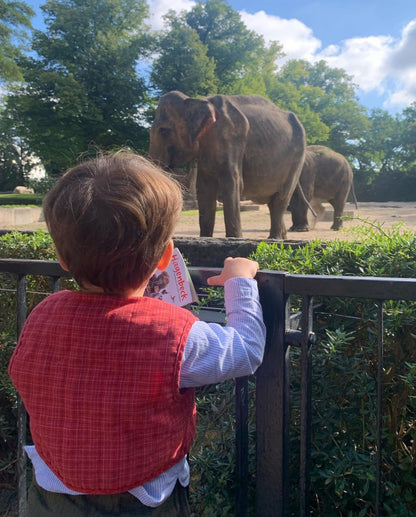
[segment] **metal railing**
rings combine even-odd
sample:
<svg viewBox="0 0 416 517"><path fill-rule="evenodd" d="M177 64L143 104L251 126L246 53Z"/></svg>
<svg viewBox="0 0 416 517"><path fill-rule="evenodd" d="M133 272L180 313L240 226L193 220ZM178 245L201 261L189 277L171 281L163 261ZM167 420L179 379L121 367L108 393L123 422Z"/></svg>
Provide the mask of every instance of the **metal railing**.
<svg viewBox="0 0 416 517"><path fill-rule="evenodd" d="M381 515L382 487L381 488L383 382L383 300L416 301L416 280L399 278L341 277L302 275L293 275L283 272L260 271L257 276L267 333L266 349L263 363L256 374L256 515L260 517L285 517L289 515L289 408L290 404L289 373L289 349L294 346L300 348L300 403L299 516L310 515L311 423L311 393L312 349L315 339L313 328L313 296L342 297L375 300L377 307L376 321L377 337L377 408L376 485L374 507L376 516ZM248 514L247 492L248 480L248 378L236 379L236 499L235 516L244 517ZM59 266L57 262L3 259L0 263L0 272L16 275L17 309L17 328L20 332L26 317L26 290L25 281L27 275L41 275L50 277L52 282L51 292L60 289L60 277L68 276ZM24 408L20 405L18 421L19 433L18 465L19 469L19 517L26 517L26 461L23 449L25 442L26 418ZM197 290L206 284L206 279L216 272L217 268L191 268L190 273ZM301 298L301 309L299 317L300 329L293 325L290 309L290 299L293 294ZM211 320L210 312L201 312L201 319Z"/></svg>

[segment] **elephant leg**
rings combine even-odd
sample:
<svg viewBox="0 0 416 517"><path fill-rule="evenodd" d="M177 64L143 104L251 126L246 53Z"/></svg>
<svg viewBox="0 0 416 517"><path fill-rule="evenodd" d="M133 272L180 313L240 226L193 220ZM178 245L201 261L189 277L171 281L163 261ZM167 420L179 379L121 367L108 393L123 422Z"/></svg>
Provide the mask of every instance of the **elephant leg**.
<svg viewBox="0 0 416 517"><path fill-rule="evenodd" d="M270 213L271 225L269 239L286 239L287 235L283 217L285 211L287 206L287 200L282 200L278 193L275 193L268 204L269 209Z"/></svg>
<svg viewBox="0 0 416 517"><path fill-rule="evenodd" d="M315 198L311 198L313 199L310 202L311 206L314 211L316 215L315 215L311 213L309 217L308 218L310 229L313 230L316 226L317 221L322 218L322 217L325 212L325 208L322 204L319 199Z"/></svg>
<svg viewBox="0 0 416 517"><path fill-rule="evenodd" d="M202 174L198 174L197 179L197 197L199 213L200 237L212 237L214 229L216 212L216 202L218 186L216 179L210 177L206 177Z"/></svg>
<svg viewBox="0 0 416 517"><path fill-rule="evenodd" d="M334 231L338 231L342 226L343 222L342 220L342 216L345 204L345 200L334 199L333 200L329 200L329 203L333 206L334 210L334 216L333 223L331 227Z"/></svg>
<svg viewBox="0 0 416 517"><path fill-rule="evenodd" d="M308 220L307 216L308 208L304 200L302 199L297 190L296 189L292 196L290 204L290 208L292 220L292 225L289 231L298 232L304 232L309 231L309 227Z"/></svg>
<svg viewBox="0 0 416 517"><path fill-rule="evenodd" d="M242 238L240 207L240 190L233 185L226 187L223 191L223 200L224 220L226 232L226 237Z"/></svg>

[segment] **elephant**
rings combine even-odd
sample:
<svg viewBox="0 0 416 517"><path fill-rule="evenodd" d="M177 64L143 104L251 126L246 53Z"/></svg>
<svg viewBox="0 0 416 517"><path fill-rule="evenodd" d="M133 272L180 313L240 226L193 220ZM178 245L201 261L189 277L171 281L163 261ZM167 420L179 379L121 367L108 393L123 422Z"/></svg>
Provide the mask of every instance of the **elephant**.
<svg viewBox="0 0 416 517"><path fill-rule="evenodd" d="M305 158L299 182L305 198L309 201L316 212L321 215L325 210L321 203L322 199L328 201L334 208L333 230L339 230L342 225L342 216L347 198L351 189L357 208L357 203L353 187L353 173L350 165L345 157L329 148L321 145L310 145L306 147ZM310 230L307 215L308 207L297 187L288 206L291 212L293 225L288 231L306 231Z"/></svg>
<svg viewBox="0 0 416 517"><path fill-rule="evenodd" d="M211 237L214 229L217 197L221 194L223 203L226 237L242 237L240 214L240 199L247 199L259 204L268 204L271 222L269 238L278 239L287 238L283 217L301 173L306 144L304 128L293 113L282 110L261 96L216 95L205 98L192 98L179 91L172 91L163 95L160 99L150 131L149 157L160 166L169 169L197 160L196 188L199 213L200 236Z"/></svg>

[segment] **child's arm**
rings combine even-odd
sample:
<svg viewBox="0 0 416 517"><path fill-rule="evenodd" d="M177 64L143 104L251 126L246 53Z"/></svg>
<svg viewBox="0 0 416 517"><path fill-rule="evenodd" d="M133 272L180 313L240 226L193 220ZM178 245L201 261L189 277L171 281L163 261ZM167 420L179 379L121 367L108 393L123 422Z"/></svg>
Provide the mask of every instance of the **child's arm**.
<svg viewBox="0 0 416 517"><path fill-rule="evenodd" d="M227 319L227 326L199 321L192 326L188 338L181 367L180 388L193 387L220 382L227 379L249 375L255 372L262 361L265 341L265 328L258 293L257 282L253 279L258 269L258 264L247 259L238 258L225 260L223 272L219 275L209 280L210 285L225 285L225 303Z"/></svg>

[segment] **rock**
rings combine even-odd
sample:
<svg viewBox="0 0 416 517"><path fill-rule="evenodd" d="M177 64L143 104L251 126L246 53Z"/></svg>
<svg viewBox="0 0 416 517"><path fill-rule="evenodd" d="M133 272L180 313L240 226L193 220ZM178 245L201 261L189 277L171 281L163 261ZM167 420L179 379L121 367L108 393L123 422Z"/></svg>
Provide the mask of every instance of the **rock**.
<svg viewBox="0 0 416 517"><path fill-rule="evenodd" d="M16 186L14 190L13 189L13 193L18 194L34 194L34 189L23 186Z"/></svg>

